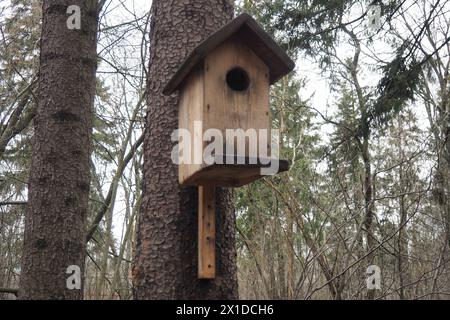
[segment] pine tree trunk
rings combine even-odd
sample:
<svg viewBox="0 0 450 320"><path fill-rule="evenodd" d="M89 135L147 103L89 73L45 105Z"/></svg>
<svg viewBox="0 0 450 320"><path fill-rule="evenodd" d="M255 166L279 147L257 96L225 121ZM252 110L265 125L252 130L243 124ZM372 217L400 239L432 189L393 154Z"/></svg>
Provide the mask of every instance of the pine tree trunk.
<svg viewBox="0 0 450 320"><path fill-rule="evenodd" d="M134 298L139 299L224 299L237 298L236 254L235 245L235 218L233 209L231 192L226 189L217 189L216 218L217 227L216 242L216 279L211 281L197 280L197 220L198 198L197 187L181 187L178 182L178 169L171 159L172 144L170 135L178 126L178 98L175 94L169 97L162 95L162 89L190 51L204 39L231 19L233 14L233 6L229 0L177 0L171 1L153 0L152 11L147 124L144 143L144 177L143 196L138 228L135 260L133 266Z"/></svg>
<svg viewBox="0 0 450 320"><path fill-rule="evenodd" d="M372 252L375 245L375 241L373 228L374 216L373 193L373 187L371 167L371 163L368 137L365 137L363 142L362 155L363 160L364 164L364 201L365 213L364 222L366 237L366 241L367 245L366 252L368 253L367 258L367 265L373 265L375 261L375 252ZM368 289L366 298L369 300L373 300L375 297L375 289Z"/></svg>
<svg viewBox="0 0 450 320"><path fill-rule="evenodd" d="M409 242L406 223L408 216L407 207L405 204L405 197L404 193L406 193L407 177L404 166L405 156L403 148L404 140L403 124L402 115L400 114L398 118L398 140L399 168L399 194L401 195L399 198L399 212L400 216L398 238L397 242L398 252L398 257L397 261L399 281L399 299L404 300L410 298L410 287L406 286L410 283L409 274L409 265L408 242Z"/></svg>
<svg viewBox="0 0 450 320"><path fill-rule="evenodd" d="M444 173L445 189L445 206L443 209L443 219L445 223L445 254L450 250L450 88L449 79L441 86L444 87L442 101L442 109L445 110L445 121L443 121L443 125L442 132L444 133L443 140L445 145L444 150L443 160L445 168L443 169Z"/></svg>
<svg viewBox="0 0 450 320"><path fill-rule="evenodd" d="M33 149L28 192L28 205L25 223L24 242L20 289L19 295L21 299L83 299L83 290L69 290L65 282L70 275L65 272L70 265L80 266L82 281L85 257L85 224L88 207L88 200L90 181L90 141L94 95L95 94L97 11L96 1L72 0L70 4L79 6L81 10L81 30L68 29L66 22L69 16L66 12L68 7L59 0L44 0L41 45L38 107L34 123Z"/></svg>

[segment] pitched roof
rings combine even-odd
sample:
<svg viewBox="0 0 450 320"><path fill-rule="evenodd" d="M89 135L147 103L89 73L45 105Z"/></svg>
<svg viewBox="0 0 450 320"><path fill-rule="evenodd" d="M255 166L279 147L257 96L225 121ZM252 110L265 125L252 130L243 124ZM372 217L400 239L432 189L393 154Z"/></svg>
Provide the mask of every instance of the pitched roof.
<svg viewBox="0 0 450 320"><path fill-rule="evenodd" d="M270 73L270 84L274 83L282 77L294 69L295 64L284 51L278 45L269 34L267 34L257 22L252 17L245 13L243 13L227 24L209 37L193 50L164 88L163 93L169 95L176 91L185 78L191 71L206 55L232 36L236 35L243 40L256 55L268 66Z"/></svg>

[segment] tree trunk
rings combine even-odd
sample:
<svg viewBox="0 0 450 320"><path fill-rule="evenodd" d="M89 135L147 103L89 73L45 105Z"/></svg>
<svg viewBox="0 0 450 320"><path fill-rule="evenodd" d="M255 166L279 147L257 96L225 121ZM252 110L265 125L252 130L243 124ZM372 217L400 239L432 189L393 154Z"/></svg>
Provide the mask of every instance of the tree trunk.
<svg viewBox="0 0 450 320"><path fill-rule="evenodd" d="M105 289L105 285L106 279L108 275L109 257L110 248L113 243L113 236L112 232L113 218L114 209L117 192L117 187L118 181L113 181L112 184L116 187L114 187L112 196L112 200L108 209L105 217L106 227L104 238L104 242L103 249L101 256L101 262L100 266L101 268L100 272L98 285L96 289L96 299L105 299L107 296L107 290Z"/></svg>
<svg viewBox="0 0 450 320"><path fill-rule="evenodd" d="M235 244L235 219L232 202L232 195L229 190L218 188L216 192L216 221L217 225L216 246L217 271L215 280L197 280L197 225L198 193L196 187L181 187L178 182L178 169L171 159L171 134L178 126L177 94L167 97L162 94L162 89L192 49L208 36L232 18L233 6L229 0L176 0L172 1L154 0L152 6L151 32L147 124L144 143L144 179L142 204L137 231L136 255L133 266L134 298L139 299L224 299L237 298L236 255Z"/></svg>
<svg viewBox="0 0 450 320"><path fill-rule="evenodd" d="M373 265L375 260L375 252L371 252L375 246L375 242L373 228L374 213L373 196L372 174L371 169L371 161L370 157L368 137L365 137L362 145L363 147L361 151L364 164L364 203L365 213L364 224L366 235L366 241L367 247L366 252L368 252L367 259L367 265ZM366 296L368 300L373 300L375 296L375 289L368 289L367 292L367 296Z"/></svg>
<svg viewBox="0 0 450 320"><path fill-rule="evenodd" d="M406 184L407 186L407 170L405 170L403 163L406 159L403 148L404 140L403 124L402 113L398 117L398 140L399 168L399 210L400 216L398 238L398 257L397 261L399 281L399 299L404 300L410 298L410 288L408 285L410 281L409 272L409 265L408 242L409 242L407 228L406 223L407 225L408 212L405 203L405 194L407 191Z"/></svg>
<svg viewBox="0 0 450 320"><path fill-rule="evenodd" d="M84 290L69 290L65 282L70 275L65 272L70 265L77 265L81 270L81 284L83 277L85 254L85 224L88 207L88 198L90 186L90 172L89 168L90 142L95 85L97 25L97 1L72 0L69 5L77 5L81 10L81 30L68 29L66 22L69 16L66 12L68 7L59 0L44 0L41 44L38 107L34 122L34 136L32 142L33 149L28 191L29 197L25 225L21 278L19 297L23 299L82 299Z"/></svg>
<svg viewBox="0 0 450 320"><path fill-rule="evenodd" d="M442 110L445 110L443 119L446 119L442 122L443 129L442 127L444 145L443 156L444 167L442 171L444 172L443 176L445 183L444 190L445 188L445 193L444 197L445 201L445 205L443 207L443 219L445 223L445 253L450 249L450 93L449 76L448 67L446 74L447 76L445 82L440 86L444 88L442 95L442 100L441 104L442 106Z"/></svg>
<svg viewBox="0 0 450 320"><path fill-rule="evenodd" d="M292 216L292 212L288 211L287 214L287 254L288 258L287 271L287 294L286 298L290 300L294 299L295 274L295 268L294 270L295 262L295 254L294 249L295 251L294 226L294 220Z"/></svg>

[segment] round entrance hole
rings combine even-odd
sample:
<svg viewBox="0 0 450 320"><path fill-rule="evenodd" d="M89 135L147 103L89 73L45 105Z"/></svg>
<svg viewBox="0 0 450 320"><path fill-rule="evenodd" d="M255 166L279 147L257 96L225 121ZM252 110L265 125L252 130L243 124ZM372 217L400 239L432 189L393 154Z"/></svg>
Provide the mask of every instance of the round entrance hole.
<svg viewBox="0 0 450 320"><path fill-rule="evenodd" d="M233 90L238 91L242 91L246 90L249 86L250 82L249 76L245 70L239 67L235 67L228 71L226 77L226 81L228 86Z"/></svg>

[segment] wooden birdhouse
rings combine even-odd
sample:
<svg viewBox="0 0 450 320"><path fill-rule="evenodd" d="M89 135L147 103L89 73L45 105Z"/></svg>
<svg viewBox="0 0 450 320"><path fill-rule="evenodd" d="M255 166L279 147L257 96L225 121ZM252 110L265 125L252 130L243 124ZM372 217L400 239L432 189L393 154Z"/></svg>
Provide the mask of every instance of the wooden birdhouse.
<svg viewBox="0 0 450 320"><path fill-rule="evenodd" d="M190 133L189 150L179 150L179 183L186 185L241 186L262 177L261 168L271 166L271 131L269 105L269 86L294 69L294 63L264 30L248 14L242 14L213 34L196 48L188 57L165 87L163 93L169 95L179 89L179 128ZM288 170L288 162L280 159L277 172ZM209 158L205 157L206 151L212 151ZM240 133L246 135L243 140L238 137ZM222 139L215 137L220 131ZM216 148L210 147L214 141Z"/></svg>
<svg viewBox="0 0 450 320"><path fill-rule="evenodd" d="M197 47L188 57L165 87L162 93L169 95L179 89L179 148L171 158L179 163L179 182L184 185L197 185L199 190L198 229L198 279L214 279L216 267L215 254L215 186L235 187L246 184L267 175L266 168L273 174L288 170L288 162L275 157L271 142L272 137L269 107L269 86L294 69L294 63L264 30L248 14L242 14L212 35Z"/></svg>

